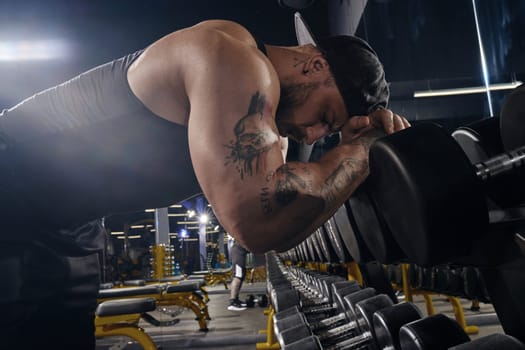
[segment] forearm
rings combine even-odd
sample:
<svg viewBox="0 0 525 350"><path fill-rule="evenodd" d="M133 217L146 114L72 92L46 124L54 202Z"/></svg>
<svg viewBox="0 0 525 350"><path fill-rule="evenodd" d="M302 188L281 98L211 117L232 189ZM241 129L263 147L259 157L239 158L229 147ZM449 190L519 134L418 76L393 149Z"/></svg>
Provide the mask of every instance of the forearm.
<svg viewBox="0 0 525 350"><path fill-rule="evenodd" d="M350 143L340 145L329 151L316 162L307 163L293 162L287 163L265 177L267 182L261 191L261 201L265 224L264 241L258 242L258 248L265 250L286 250L296 245L307 237L332 216L335 212L362 182L368 174L368 152L370 144L378 135L374 133L369 133Z"/></svg>

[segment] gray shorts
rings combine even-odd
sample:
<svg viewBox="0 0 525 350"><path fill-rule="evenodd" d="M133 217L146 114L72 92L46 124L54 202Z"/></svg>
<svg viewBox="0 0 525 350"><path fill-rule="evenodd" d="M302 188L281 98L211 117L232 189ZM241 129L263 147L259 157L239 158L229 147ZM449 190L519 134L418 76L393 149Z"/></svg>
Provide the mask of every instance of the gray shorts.
<svg viewBox="0 0 525 350"><path fill-rule="evenodd" d="M246 257L249 252L237 243L234 243L230 250L230 253L233 270L233 277L239 278L241 281L244 279L246 272Z"/></svg>

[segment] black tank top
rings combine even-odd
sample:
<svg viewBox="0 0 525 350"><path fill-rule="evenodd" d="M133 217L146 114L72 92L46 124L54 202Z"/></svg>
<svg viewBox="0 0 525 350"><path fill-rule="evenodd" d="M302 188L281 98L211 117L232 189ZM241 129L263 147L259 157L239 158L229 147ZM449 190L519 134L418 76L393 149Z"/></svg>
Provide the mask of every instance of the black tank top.
<svg viewBox="0 0 525 350"><path fill-rule="evenodd" d="M4 110L0 115L0 206L4 216L18 217L21 221L61 228L74 227L87 221L116 213L163 207L176 203L201 191L192 166L189 152L187 128L170 122L155 115L142 104L131 91L126 76L128 68L142 51L132 54L95 68L59 85L32 96L9 110Z"/></svg>

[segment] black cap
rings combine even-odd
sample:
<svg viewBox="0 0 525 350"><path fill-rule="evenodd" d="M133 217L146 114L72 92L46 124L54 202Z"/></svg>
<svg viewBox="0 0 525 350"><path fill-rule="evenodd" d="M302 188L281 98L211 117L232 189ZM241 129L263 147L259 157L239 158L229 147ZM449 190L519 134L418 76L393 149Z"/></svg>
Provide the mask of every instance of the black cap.
<svg viewBox="0 0 525 350"><path fill-rule="evenodd" d="M376 53L366 41L355 36L347 35L332 36L316 39L300 14L295 13L295 27L299 45L312 44L325 56L338 87L345 103L349 116L358 115L366 115L379 108L387 108L389 96L389 87L386 81L383 66Z"/></svg>

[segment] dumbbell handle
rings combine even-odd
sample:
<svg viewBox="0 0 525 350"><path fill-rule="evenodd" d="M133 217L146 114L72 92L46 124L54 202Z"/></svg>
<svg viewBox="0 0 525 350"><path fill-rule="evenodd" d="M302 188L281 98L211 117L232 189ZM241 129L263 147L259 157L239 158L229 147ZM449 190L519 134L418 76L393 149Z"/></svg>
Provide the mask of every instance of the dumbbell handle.
<svg viewBox="0 0 525 350"><path fill-rule="evenodd" d="M333 306L329 304L321 304L314 306L310 306L302 308L301 307L302 312L306 315L316 314L323 313L330 313L337 309Z"/></svg>
<svg viewBox="0 0 525 350"><path fill-rule="evenodd" d="M333 341L337 339L341 339L343 337L347 338L348 336L355 337L356 333L359 329L357 321L352 321L345 324L316 334L319 338L321 342L328 340Z"/></svg>
<svg viewBox="0 0 525 350"><path fill-rule="evenodd" d="M316 331L322 329L329 328L338 323L347 321L347 315L344 313L340 313L336 315L328 318L323 319L314 323L309 324L309 326L312 331Z"/></svg>
<svg viewBox="0 0 525 350"><path fill-rule="evenodd" d="M346 340L341 341L334 345L325 347L324 346L323 350L345 350L358 349L362 345L369 343L373 338L372 333L367 331L362 334Z"/></svg>
<svg viewBox="0 0 525 350"><path fill-rule="evenodd" d="M488 181L493 178L517 168L525 167L525 146L523 146L513 150L496 156L484 161L474 164L476 174L482 181Z"/></svg>

